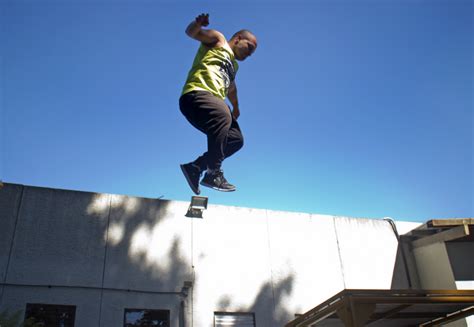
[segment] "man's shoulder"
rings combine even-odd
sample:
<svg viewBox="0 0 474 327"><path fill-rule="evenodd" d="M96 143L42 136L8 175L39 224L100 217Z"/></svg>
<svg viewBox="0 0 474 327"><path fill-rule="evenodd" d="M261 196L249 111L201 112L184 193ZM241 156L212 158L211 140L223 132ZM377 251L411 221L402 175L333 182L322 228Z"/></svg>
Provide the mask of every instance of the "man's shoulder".
<svg viewBox="0 0 474 327"><path fill-rule="evenodd" d="M207 32L214 37L215 37L216 41L212 43L206 43L202 42L203 45L209 48L223 47L224 46L227 44L227 41L225 37L220 31L212 29L207 30Z"/></svg>

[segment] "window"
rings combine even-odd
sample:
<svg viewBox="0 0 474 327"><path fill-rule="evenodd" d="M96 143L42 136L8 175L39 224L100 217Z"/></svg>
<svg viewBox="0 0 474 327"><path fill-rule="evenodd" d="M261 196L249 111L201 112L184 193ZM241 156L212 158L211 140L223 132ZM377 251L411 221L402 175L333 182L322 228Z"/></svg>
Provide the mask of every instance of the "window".
<svg viewBox="0 0 474 327"><path fill-rule="evenodd" d="M26 305L25 320L31 320L39 326L58 327L74 327L75 316L76 306L68 305L58 305L29 303Z"/></svg>
<svg viewBox="0 0 474 327"><path fill-rule="evenodd" d="M255 327L255 317L254 313L243 313L235 312L237 313L225 312L214 312L214 327L228 327L232 326L239 327Z"/></svg>
<svg viewBox="0 0 474 327"><path fill-rule="evenodd" d="M158 310L136 309L125 309L124 322L124 327L134 327L138 326L143 327L153 327L151 326L170 327L170 310Z"/></svg>

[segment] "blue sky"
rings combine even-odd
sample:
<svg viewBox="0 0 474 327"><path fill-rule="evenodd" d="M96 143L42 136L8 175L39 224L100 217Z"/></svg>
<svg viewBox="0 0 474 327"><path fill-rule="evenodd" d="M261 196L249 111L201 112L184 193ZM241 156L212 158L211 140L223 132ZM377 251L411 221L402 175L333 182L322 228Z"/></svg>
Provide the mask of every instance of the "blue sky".
<svg viewBox="0 0 474 327"><path fill-rule="evenodd" d="M178 97L199 44L184 34L185 27L201 12L210 13L210 25L228 37L241 28L251 29L258 36L259 46L254 55L241 64L236 80L241 110L239 121L245 138L245 148L224 162L225 176L239 189L233 193L221 193L203 188L202 195L209 196L210 204L217 204L371 218L392 217L397 220L420 221L436 218L473 217L473 2L460 0L426 1L415 0L317 1L81 1L3 0L1 4L1 151L0 178L6 182L48 187L189 201L191 194L178 165L190 161L206 150L206 137L190 126L178 110Z"/></svg>

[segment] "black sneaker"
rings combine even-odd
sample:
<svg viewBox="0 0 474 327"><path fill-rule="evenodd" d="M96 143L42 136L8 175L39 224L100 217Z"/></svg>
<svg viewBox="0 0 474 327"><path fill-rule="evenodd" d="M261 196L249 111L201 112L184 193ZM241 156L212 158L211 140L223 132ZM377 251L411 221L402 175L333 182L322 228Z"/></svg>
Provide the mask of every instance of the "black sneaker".
<svg viewBox="0 0 474 327"><path fill-rule="evenodd" d="M194 193L198 195L200 194L199 183L201 172L200 168L192 163L187 163L189 164L184 164L180 165L182 171L189 185Z"/></svg>
<svg viewBox="0 0 474 327"><path fill-rule="evenodd" d="M218 170L218 171L212 174L208 173L207 171L203 179L200 184L204 186L212 188L219 191L228 192L235 191L236 187L228 182L223 175L223 171L222 170Z"/></svg>

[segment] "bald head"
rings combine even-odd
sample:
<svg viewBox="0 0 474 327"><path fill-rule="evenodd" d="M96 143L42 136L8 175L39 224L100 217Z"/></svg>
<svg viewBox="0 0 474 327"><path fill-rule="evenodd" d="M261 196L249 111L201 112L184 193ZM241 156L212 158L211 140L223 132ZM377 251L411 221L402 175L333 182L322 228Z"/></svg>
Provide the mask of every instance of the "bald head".
<svg viewBox="0 0 474 327"><path fill-rule="evenodd" d="M235 33L232 37L233 38L234 38L240 35L243 38L247 39L252 38L256 40L256 38L254 34L250 31L246 29L243 29Z"/></svg>
<svg viewBox="0 0 474 327"><path fill-rule="evenodd" d="M235 33L229 41L229 45L230 45L234 53L237 60L241 61L245 60L249 56L253 54L257 47L257 39L255 35L248 30L244 29Z"/></svg>

